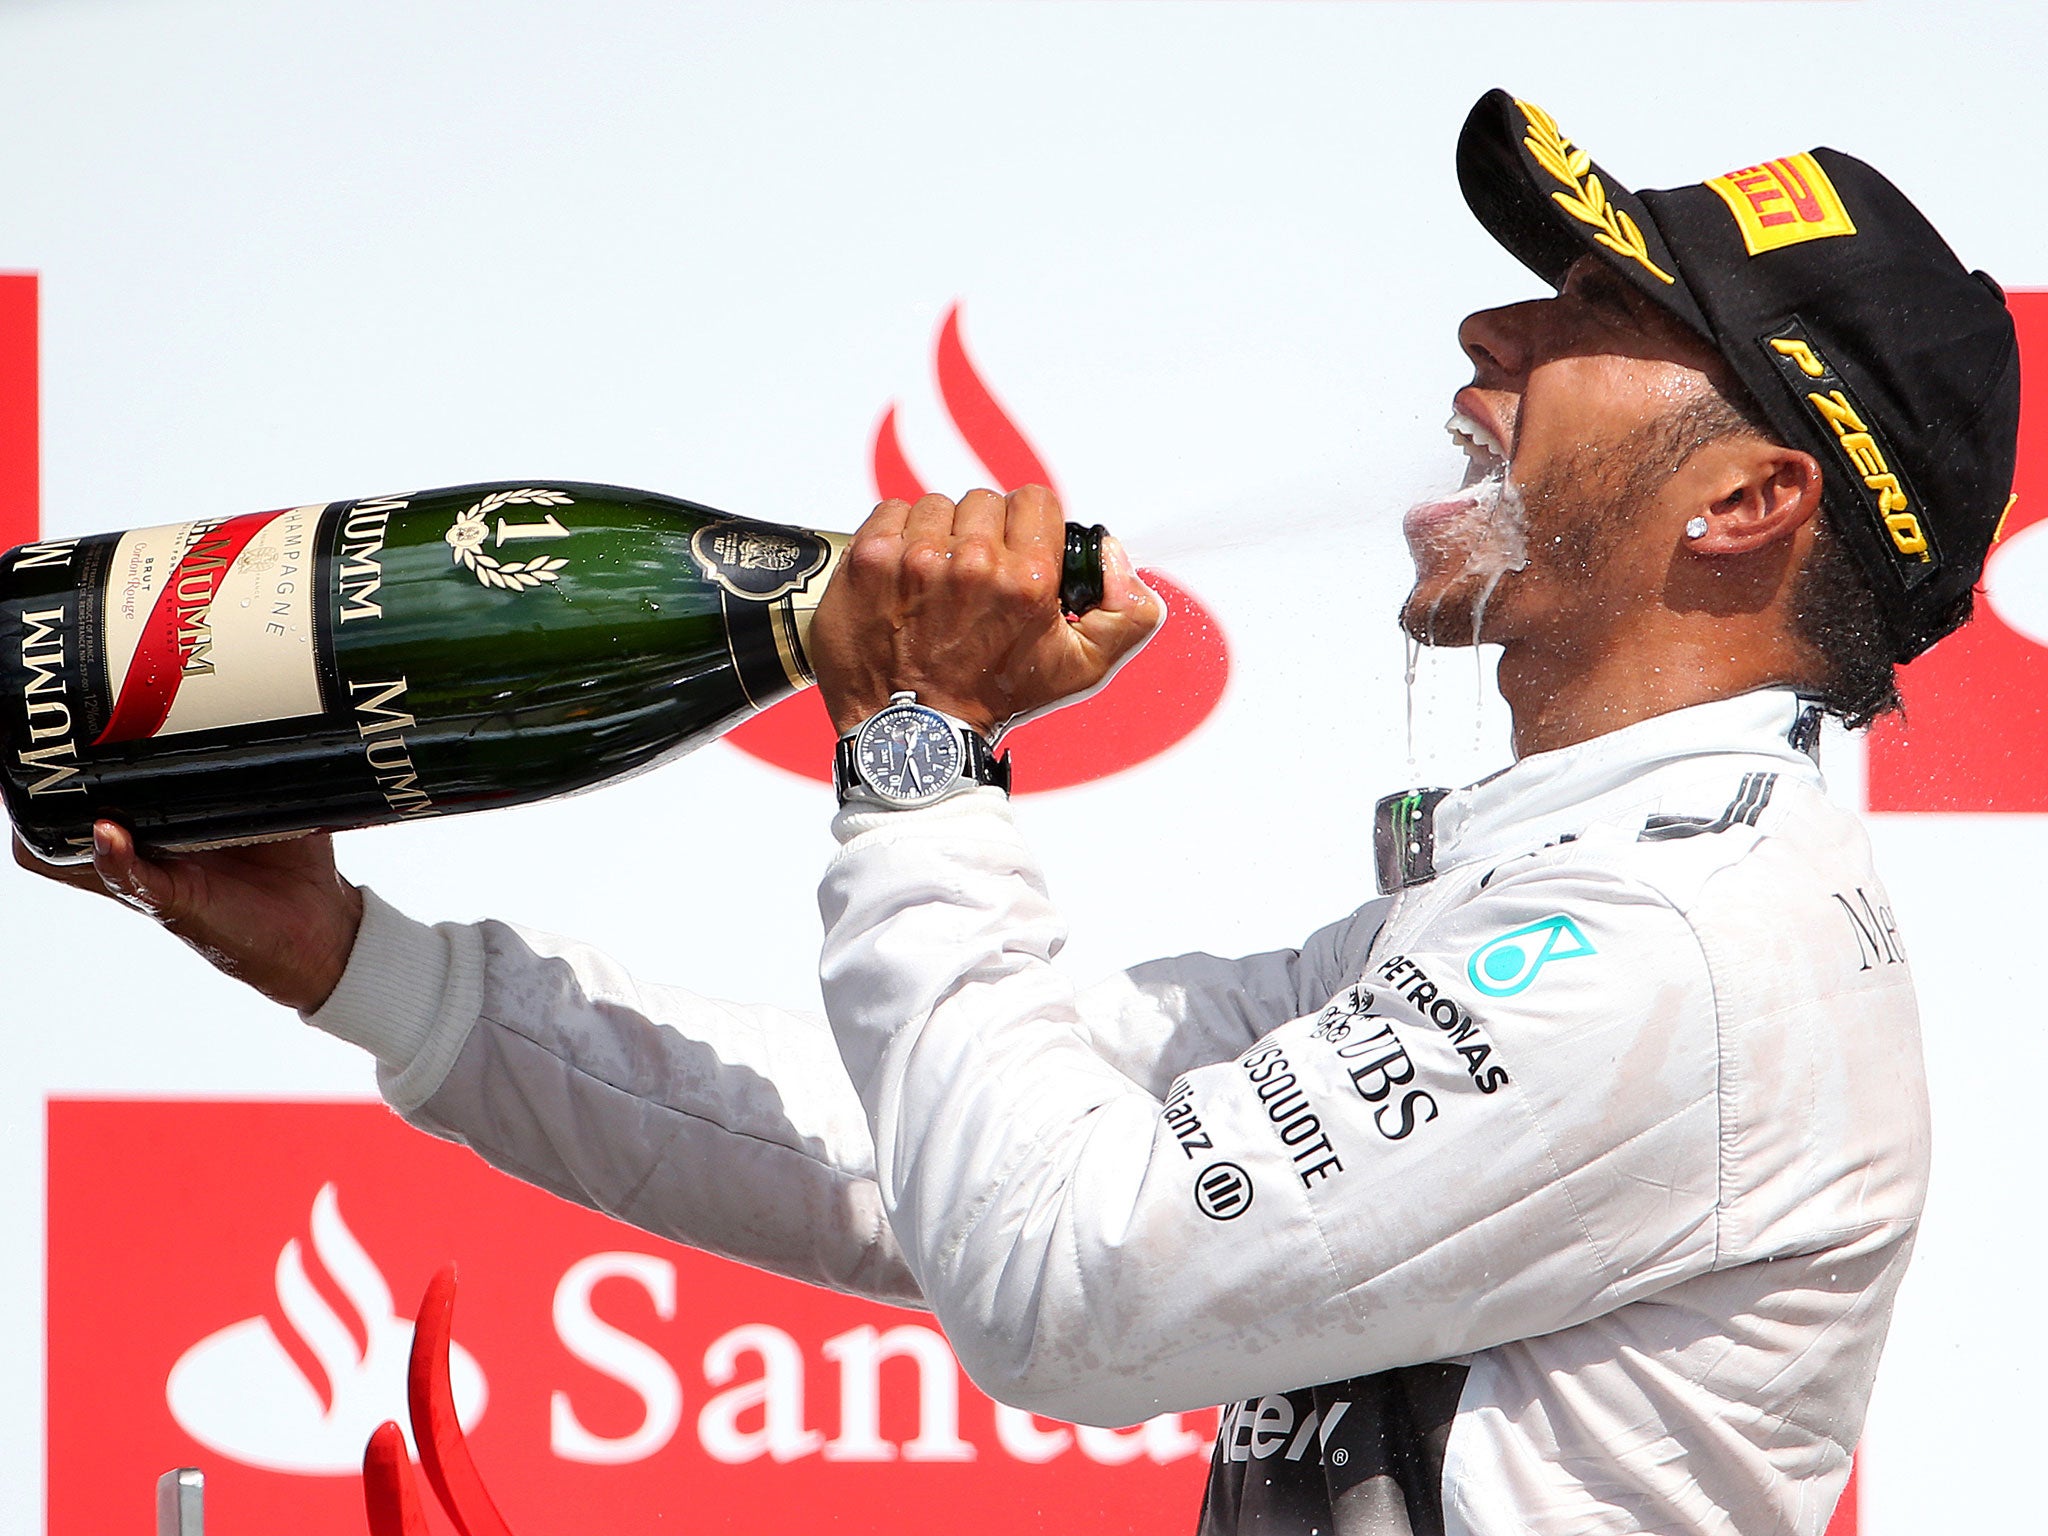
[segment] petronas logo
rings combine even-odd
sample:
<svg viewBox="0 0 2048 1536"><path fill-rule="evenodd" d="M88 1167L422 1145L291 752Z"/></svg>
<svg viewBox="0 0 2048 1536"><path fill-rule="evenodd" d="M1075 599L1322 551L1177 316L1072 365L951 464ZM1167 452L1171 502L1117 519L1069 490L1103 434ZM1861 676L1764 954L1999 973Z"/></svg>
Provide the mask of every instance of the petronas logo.
<svg viewBox="0 0 2048 1536"><path fill-rule="evenodd" d="M1497 998L1517 995L1532 986L1544 967L1551 962L1593 955L1598 952L1571 918L1560 914L1514 929L1486 942L1470 955L1467 966L1468 979L1482 994Z"/></svg>

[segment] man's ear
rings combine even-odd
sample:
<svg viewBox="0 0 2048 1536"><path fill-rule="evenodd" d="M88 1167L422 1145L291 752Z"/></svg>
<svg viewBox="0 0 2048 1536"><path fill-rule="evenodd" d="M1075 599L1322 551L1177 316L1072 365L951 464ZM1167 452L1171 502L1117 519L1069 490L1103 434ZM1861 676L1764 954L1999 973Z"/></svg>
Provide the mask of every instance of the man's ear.
<svg viewBox="0 0 2048 1536"><path fill-rule="evenodd" d="M1755 437L1740 436L1721 440L1699 451L1681 474L1691 493L1681 508L1686 521L1681 545L1689 551L1711 556L1745 555L1792 536L1821 510L1822 470L1812 455Z"/></svg>

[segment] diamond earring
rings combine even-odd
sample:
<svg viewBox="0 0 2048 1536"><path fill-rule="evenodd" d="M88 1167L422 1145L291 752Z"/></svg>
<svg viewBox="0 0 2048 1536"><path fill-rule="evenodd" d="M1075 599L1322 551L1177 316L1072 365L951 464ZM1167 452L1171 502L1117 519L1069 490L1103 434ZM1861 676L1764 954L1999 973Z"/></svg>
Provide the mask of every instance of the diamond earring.
<svg viewBox="0 0 2048 1536"><path fill-rule="evenodd" d="M1698 539L1704 537L1709 527L1708 520L1702 515L1695 515L1684 527L1685 536L1689 539Z"/></svg>

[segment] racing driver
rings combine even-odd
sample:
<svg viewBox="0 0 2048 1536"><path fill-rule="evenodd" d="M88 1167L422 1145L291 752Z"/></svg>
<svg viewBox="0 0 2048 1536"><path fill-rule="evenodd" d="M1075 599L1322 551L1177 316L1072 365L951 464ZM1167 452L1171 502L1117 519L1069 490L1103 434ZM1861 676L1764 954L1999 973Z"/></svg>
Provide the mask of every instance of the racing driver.
<svg viewBox="0 0 2048 1536"><path fill-rule="evenodd" d="M1461 188L1485 228L1555 293L1467 318L1459 339L1474 368L1451 423L1473 464L1465 490L1408 516L1417 579L1401 623L1425 642L1497 642L1516 762L1470 789L1396 795L1381 804L1377 898L1285 953L1158 960L1080 990L1053 963L1063 926L1008 808L999 727L1098 685L1162 620L1162 606L1112 547L1102 608L1071 621L1057 607L1061 511L1044 489L883 503L858 532L812 630L817 673L841 742L839 851L823 882L822 1020L639 984L585 946L497 923L424 927L338 877L326 839L146 861L120 826L100 824L94 867L50 873L119 895L316 1025L374 1051L385 1096L406 1118L562 1195L670 1237L824 1285L931 1308L975 1381L1004 1403L1105 1426L1225 1402L1201 1531L1502 1536L1731 1532L1819 1536L1844 1483L1925 1192L1929 1128L1912 981L1860 825L1825 798L1814 752L1823 712L1860 725L1897 704L1892 671L1964 622L2012 483L2019 392L2015 333L1997 284L1964 268L1901 192L1856 158L1819 148L1667 191L1627 191L1534 106L1495 91L1476 104L1457 147Z"/></svg>

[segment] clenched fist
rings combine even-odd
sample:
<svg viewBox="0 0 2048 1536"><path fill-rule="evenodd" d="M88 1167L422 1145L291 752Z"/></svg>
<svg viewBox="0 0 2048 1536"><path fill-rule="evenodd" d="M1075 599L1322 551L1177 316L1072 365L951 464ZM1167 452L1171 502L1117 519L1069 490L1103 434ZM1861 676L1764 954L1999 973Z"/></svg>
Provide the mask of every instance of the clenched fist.
<svg viewBox="0 0 2048 1536"><path fill-rule="evenodd" d="M1104 539L1104 601L1090 614L1070 618L1060 606L1065 521L1057 498L1043 486L1028 486L1008 496L976 489L956 503L937 495L882 502L857 531L817 610L808 645L826 707L842 735L885 706L894 691L913 690L920 701L992 737L1001 726L1092 692L1147 641L1166 615L1161 598L1139 579L1118 541Z"/></svg>

